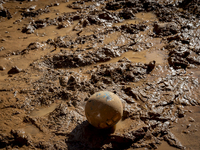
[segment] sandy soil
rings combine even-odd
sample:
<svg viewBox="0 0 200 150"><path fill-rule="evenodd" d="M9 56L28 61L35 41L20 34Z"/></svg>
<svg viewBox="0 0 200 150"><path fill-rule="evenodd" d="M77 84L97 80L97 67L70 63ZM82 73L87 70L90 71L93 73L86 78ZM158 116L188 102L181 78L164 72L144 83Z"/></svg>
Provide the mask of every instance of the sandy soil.
<svg viewBox="0 0 200 150"><path fill-rule="evenodd" d="M141 150L146 149L171 150L180 149L195 150L200 149L200 137L199 133L200 127L200 94L199 90L200 70L200 2L196 0L80 0L0 0L0 134L0 149L67 149L71 150L86 149L136 149ZM110 91L118 95L123 103L123 118L111 129L101 130L95 128L89 124L85 116L85 104L91 95L102 90Z"/></svg>

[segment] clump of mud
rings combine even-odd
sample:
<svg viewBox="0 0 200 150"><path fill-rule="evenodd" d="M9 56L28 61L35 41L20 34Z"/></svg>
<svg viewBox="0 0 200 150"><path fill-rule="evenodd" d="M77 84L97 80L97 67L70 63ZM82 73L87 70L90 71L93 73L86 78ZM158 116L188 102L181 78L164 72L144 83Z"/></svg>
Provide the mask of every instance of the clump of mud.
<svg viewBox="0 0 200 150"><path fill-rule="evenodd" d="M162 149L163 141L167 142L168 148L187 149L199 149L199 136L198 132L200 124L199 117L200 94L199 90L200 40L199 1L180 0L174 1L152 0L127 0L95 1L83 0L75 1L55 0L36 2L38 1L23 1L0 1L0 20L1 28L0 69L0 148L5 149L112 149L135 149L139 148L156 149ZM99 130L90 125L86 119L84 109L86 103L90 96L101 90L111 91L119 96L123 104L123 119L111 129L105 130ZM192 139L193 143L189 143L188 139Z"/></svg>

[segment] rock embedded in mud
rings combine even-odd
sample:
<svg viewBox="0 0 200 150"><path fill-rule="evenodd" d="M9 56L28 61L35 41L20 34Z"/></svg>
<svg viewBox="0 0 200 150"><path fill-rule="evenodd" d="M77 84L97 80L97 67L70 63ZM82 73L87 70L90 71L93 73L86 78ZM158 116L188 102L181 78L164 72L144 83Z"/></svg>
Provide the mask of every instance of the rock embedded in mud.
<svg viewBox="0 0 200 150"><path fill-rule="evenodd" d="M23 71L16 66L13 66L8 72L8 74L15 74L20 72Z"/></svg>
<svg viewBox="0 0 200 150"><path fill-rule="evenodd" d="M113 93L108 91L100 91L102 92L98 92L92 95L87 102L85 108L85 112L88 122L94 126L101 129L108 128L109 128L115 125L121 118L123 114L123 108L122 103L119 97Z"/></svg>
<svg viewBox="0 0 200 150"><path fill-rule="evenodd" d="M150 73L155 67L156 61L152 61L148 63L150 64L147 65L147 73Z"/></svg>

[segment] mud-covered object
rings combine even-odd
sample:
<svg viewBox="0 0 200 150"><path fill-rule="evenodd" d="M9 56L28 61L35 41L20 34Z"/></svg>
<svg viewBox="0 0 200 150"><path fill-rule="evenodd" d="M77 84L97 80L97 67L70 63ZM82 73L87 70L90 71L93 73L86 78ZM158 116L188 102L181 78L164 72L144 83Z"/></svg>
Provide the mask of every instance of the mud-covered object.
<svg viewBox="0 0 200 150"><path fill-rule="evenodd" d="M85 114L90 124L98 128L102 129L109 128L113 126L122 118L123 112L123 108L122 103L119 97L115 94L111 92L107 91L99 91L101 92L94 93L88 100L85 107Z"/></svg>

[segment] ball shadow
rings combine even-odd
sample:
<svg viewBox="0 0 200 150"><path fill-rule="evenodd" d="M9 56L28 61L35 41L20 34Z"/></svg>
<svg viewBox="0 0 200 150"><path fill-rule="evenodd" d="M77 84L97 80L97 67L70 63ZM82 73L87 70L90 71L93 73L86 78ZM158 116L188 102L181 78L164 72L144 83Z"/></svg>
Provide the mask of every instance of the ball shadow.
<svg viewBox="0 0 200 150"><path fill-rule="evenodd" d="M107 129L98 129L89 124L89 122L88 121L84 121L83 123L76 126L73 131L69 134L69 138L66 141L69 150L76 150L100 149L125 149L130 147L132 143L132 142L123 138L124 137L114 135L115 127Z"/></svg>

